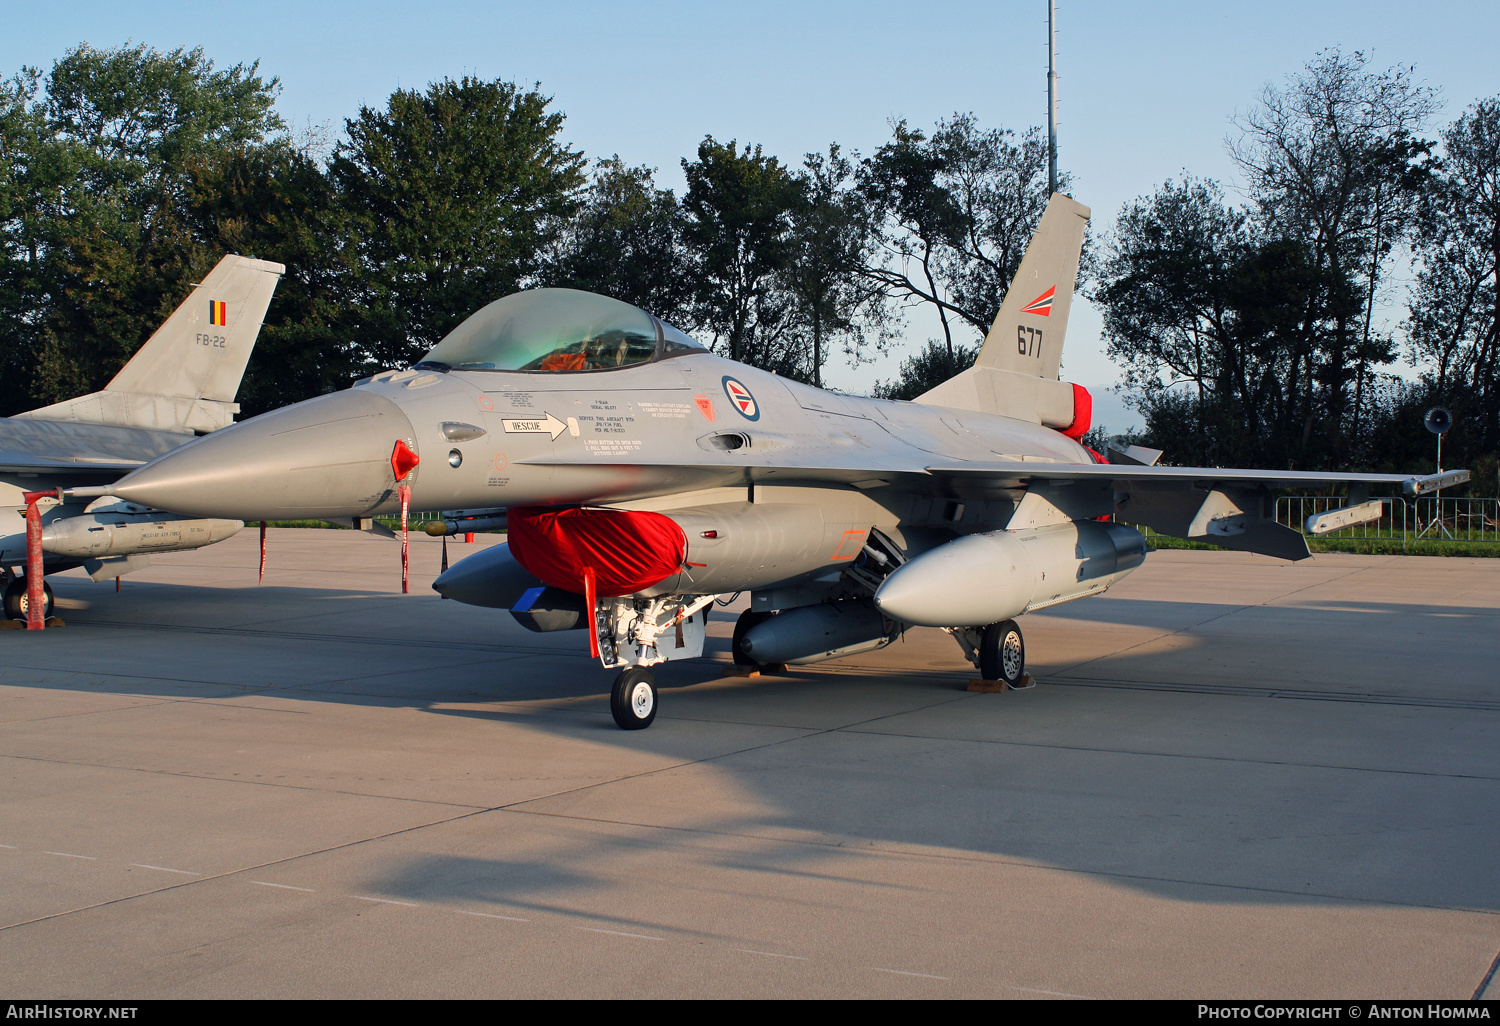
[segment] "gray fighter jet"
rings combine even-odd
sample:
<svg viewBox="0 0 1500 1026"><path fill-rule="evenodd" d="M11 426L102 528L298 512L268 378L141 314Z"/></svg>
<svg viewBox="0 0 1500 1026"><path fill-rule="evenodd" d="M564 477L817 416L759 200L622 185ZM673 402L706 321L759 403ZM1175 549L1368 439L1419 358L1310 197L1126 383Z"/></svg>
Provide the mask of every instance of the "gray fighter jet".
<svg viewBox="0 0 1500 1026"><path fill-rule="evenodd" d="M721 595L751 593L732 640L736 663L765 666L814 662L887 645L911 624L948 629L986 680L1022 683L1025 663L1020 614L1103 592L1145 559L1144 537L1112 516L1168 534L1294 559L1309 555L1303 533L1275 523L1270 488L1350 484L1356 504L1311 528L1370 518L1359 492L1380 483L1414 495L1468 478L1465 471L1432 478L1153 466L1158 453L1134 447L1108 463L1078 442L1091 419L1088 393L1059 379L1060 356L1088 210L1059 194L1051 202L973 367L913 402L880 401L827 392L715 356L681 331L626 303L582 292L549 288L510 295L476 312L410 369L385 371L349 389L262 416L187 445L124 478L111 491L120 498L206 518L364 517L401 508L467 510L470 525L508 520L508 541L459 562L433 584L447 598L508 610L533 631L582 629L605 668L618 668L611 710L622 728L649 726L658 707L652 664L702 655L709 606Z"/></svg>
<svg viewBox="0 0 1500 1026"><path fill-rule="evenodd" d="M25 619L27 591L19 570L26 560L25 491L103 485L194 438L230 425L239 408L234 399L272 294L285 268L281 265L230 254L224 257L102 391L0 421L0 575L7 618ZM150 553L196 548L229 537L243 525L238 519L193 519L106 497L42 501L44 573L54 573L83 565L97 582L148 566ZM52 606L51 588L45 588L47 614Z"/></svg>

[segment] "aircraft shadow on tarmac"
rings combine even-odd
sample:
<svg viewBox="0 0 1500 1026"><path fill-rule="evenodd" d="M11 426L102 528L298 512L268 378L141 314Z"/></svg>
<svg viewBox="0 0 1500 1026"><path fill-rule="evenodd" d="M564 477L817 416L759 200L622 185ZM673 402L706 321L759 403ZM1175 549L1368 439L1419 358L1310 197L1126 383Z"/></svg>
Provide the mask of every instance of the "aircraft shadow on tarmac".
<svg viewBox="0 0 1500 1026"><path fill-rule="evenodd" d="M604 702L610 675L580 651L581 634L531 635L495 612L444 602L333 588L263 588L256 606L267 615L226 621L222 588L137 587L129 605L108 610L84 581L58 590L90 601L66 630L13 640L1 684L210 698L260 693L306 700L415 708L657 757L649 771L506 807L641 829L630 845L676 846L703 832L808 842L767 846L759 871L809 873L830 846L1062 867L1187 901L1254 903L1368 901L1500 911L1500 875L1491 871L1500 836L1495 741L1500 698L1493 674L1500 651L1493 608L1368 602L1243 607L1106 598L1027 618L1032 665L1043 686L1007 695L970 695L956 645L933 630L883 652L776 676L718 679L729 641L710 637L710 659L662 666L662 712L649 731L615 729ZM434 855L392 867L377 889L397 899L457 888L521 906L590 885L587 865L560 869L541 857L479 859ZM379 672L352 678L348 656L377 646ZM727 785L740 799L698 801ZM20 645L43 641L32 659Z"/></svg>

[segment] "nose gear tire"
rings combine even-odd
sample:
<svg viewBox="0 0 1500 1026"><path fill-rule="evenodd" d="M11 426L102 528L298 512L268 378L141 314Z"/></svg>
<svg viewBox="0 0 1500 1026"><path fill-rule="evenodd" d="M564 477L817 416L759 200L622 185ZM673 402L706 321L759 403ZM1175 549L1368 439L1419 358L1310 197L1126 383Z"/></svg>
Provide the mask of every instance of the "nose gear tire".
<svg viewBox="0 0 1500 1026"><path fill-rule="evenodd" d="M653 674L644 667L632 667L619 674L613 685L610 704L612 716L619 727L628 730L645 729L653 722L657 709L657 689Z"/></svg>

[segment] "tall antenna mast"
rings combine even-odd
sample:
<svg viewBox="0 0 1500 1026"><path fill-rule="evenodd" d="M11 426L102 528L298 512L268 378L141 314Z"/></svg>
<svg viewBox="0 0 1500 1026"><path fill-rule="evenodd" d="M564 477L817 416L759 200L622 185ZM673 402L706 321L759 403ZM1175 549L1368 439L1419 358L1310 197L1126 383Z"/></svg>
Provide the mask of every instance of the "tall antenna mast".
<svg viewBox="0 0 1500 1026"><path fill-rule="evenodd" d="M1048 151L1049 195L1058 192L1057 146L1056 125L1057 96L1056 47L1056 25L1055 0L1048 0L1048 52L1049 64L1047 92L1048 98Z"/></svg>

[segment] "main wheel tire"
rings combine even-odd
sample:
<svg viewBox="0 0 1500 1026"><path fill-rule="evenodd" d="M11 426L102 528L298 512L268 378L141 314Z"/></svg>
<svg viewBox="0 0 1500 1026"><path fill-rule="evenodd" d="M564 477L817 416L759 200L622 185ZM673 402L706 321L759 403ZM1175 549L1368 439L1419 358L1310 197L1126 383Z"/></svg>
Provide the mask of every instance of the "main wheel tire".
<svg viewBox="0 0 1500 1026"><path fill-rule="evenodd" d="M628 730L643 729L651 725L656 714L658 701L657 689L653 674L645 667L632 667L622 672L615 680L611 695L611 712L615 721L620 728Z"/></svg>
<svg viewBox="0 0 1500 1026"><path fill-rule="evenodd" d="M981 677L986 680L1001 681L1013 687L1019 684L1025 672L1025 654L1024 641L1020 628L1013 619L990 625L983 628L979 649L979 666Z"/></svg>
<svg viewBox="0 0 1500 1026"><path fill-rule="evenodd" d="M26 581L24 577L13 578L5 587L3 599L6 619L27 620L28 597ZM43 611L44 618L52 616L54 604L54 595L49 585L44 580L43 585L44 600Z"/></svg>
<svg viewBox="0 0 1500 1026"><path fill-rule="evenodd" d="M770 619L774 614L768 612L745 610L739 615L733 633L731 650L734 664L759 669L763 665L744 651L742 642L746 634L756 626Z"/></svg>

